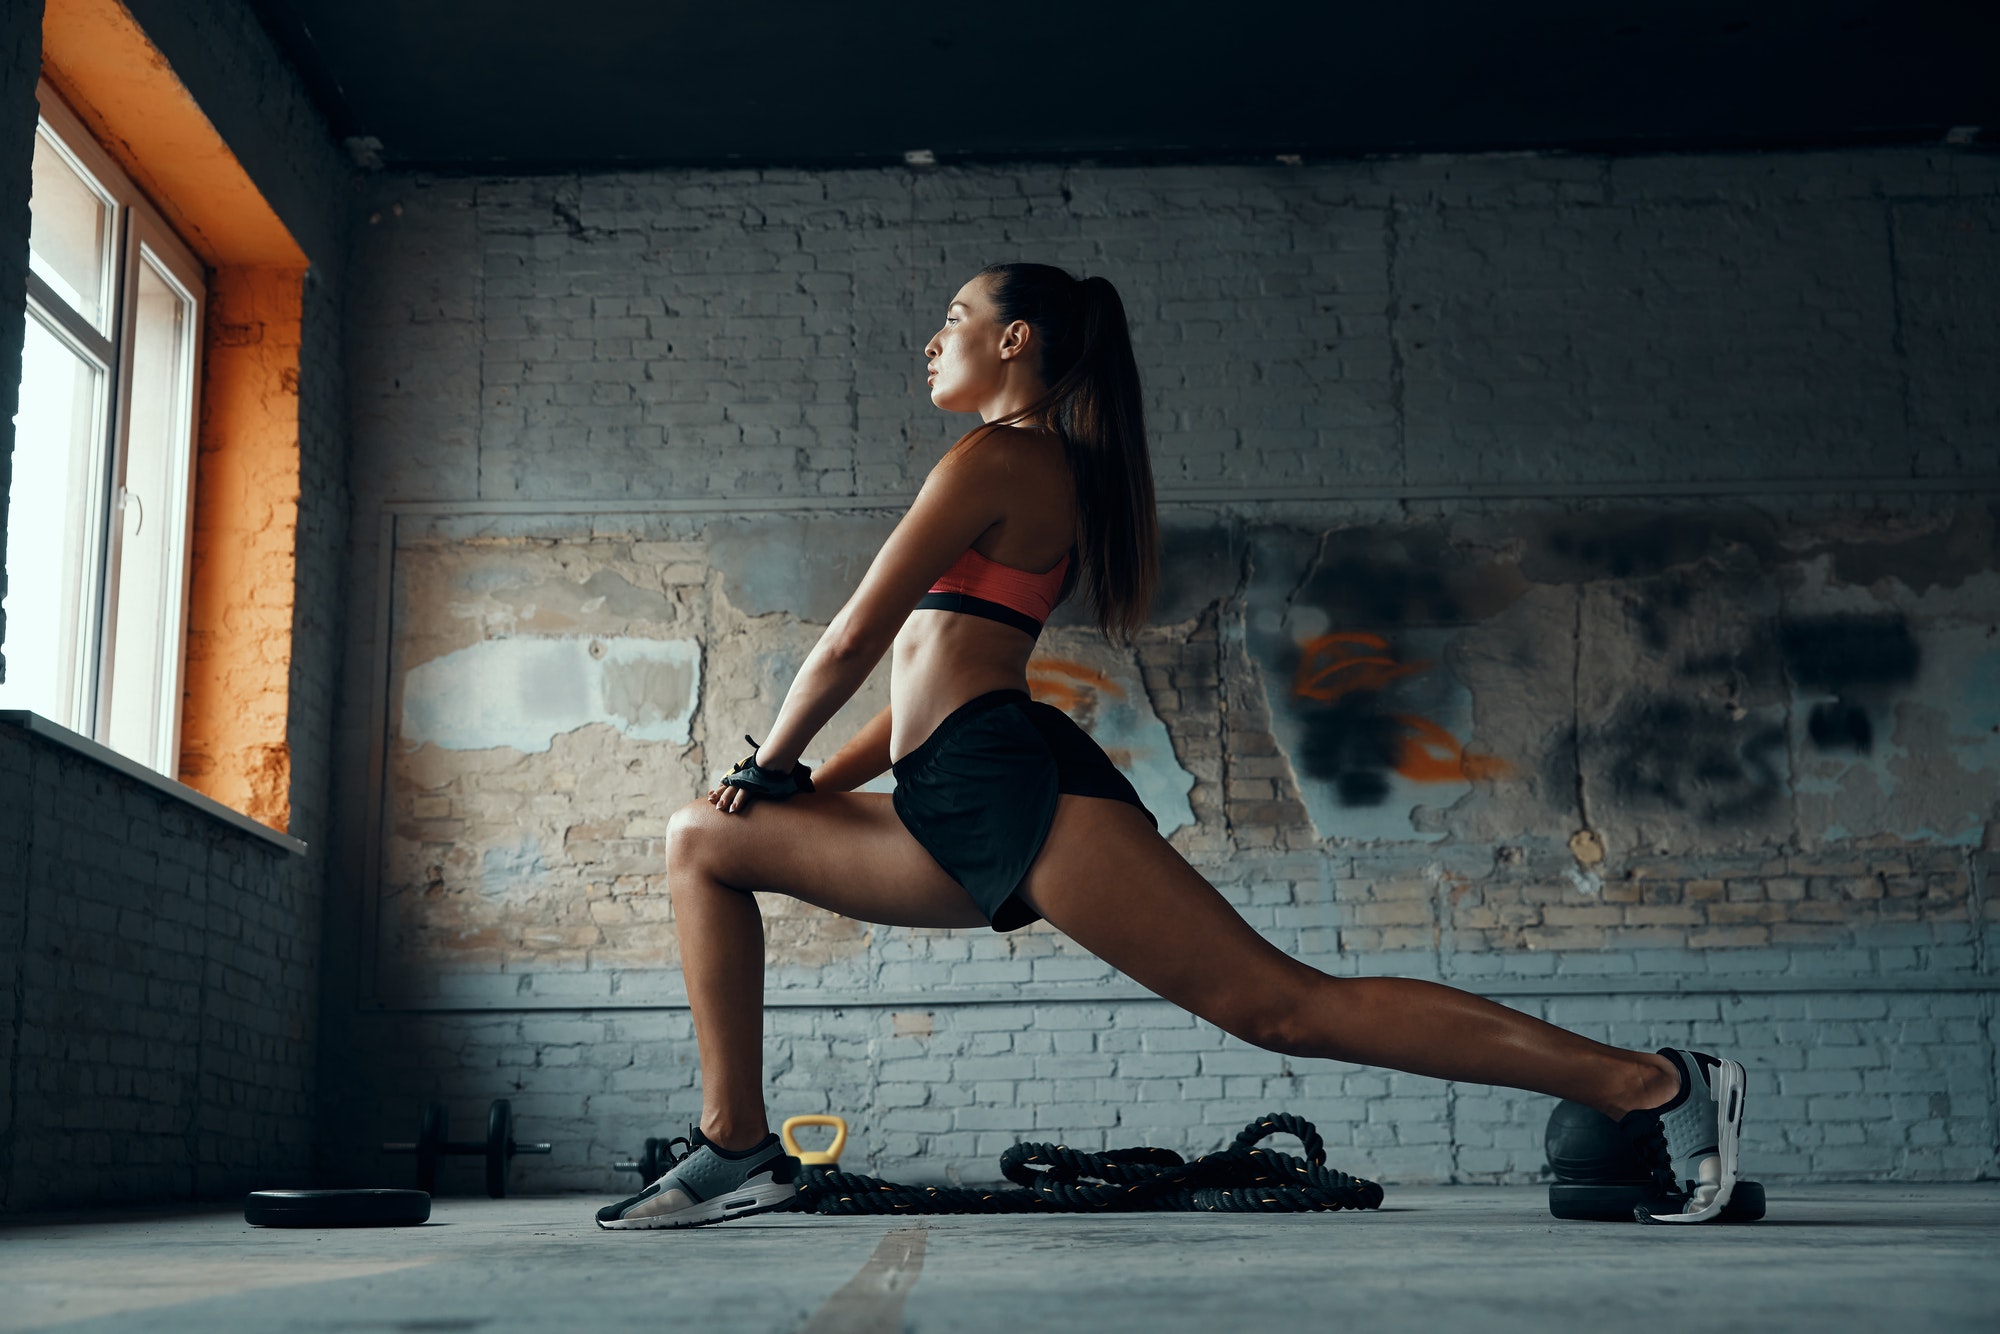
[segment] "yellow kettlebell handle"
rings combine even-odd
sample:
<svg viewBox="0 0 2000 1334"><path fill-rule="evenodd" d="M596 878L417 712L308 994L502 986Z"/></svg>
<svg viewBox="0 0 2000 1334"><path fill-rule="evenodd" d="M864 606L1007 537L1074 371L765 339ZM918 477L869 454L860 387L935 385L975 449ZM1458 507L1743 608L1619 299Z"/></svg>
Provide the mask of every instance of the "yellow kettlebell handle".
<svg viewBox="0 0 2000 1334"><path fill-rule="evenodd" d="M836 1164L847 1140L848 1126L842 1116L826 1114L805 1114L789 1117L781 1124L780 1137L786 1151L799 1159L803 1166L830 1166ZM834 1129L834 1138L829 1148L819 1151L802 1151L794 1136L794 1128L805 1126L826 1126Z"/></svg>

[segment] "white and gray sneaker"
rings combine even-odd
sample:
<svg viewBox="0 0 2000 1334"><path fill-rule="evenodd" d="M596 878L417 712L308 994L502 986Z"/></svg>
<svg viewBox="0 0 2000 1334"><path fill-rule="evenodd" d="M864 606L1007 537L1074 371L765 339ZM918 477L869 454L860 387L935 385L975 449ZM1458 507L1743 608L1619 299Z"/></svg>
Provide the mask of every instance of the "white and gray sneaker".
<svg viewBox="0 0 2000 1334"><path fill-rule="evenodd" d="M1740 1063L1689 1050L1663 1049L1659 1053L1675 1065L1681 1076L1681 1092L1661 1107L1629 1112L1618 1124L1651 1171L1658 1197L1634 1210L1640 1223L1677 1224L1715 1222L1729 1203L1738 1179L1738 1155L1744 1111L1746 1075Z"/></svg>
<svg viewBox="0 0 2000 1334"><path fill-rule="evenodd" d="M716 1147L695 1127L688 1138L677 1137L665 1147L670 1169L636 1196L598 1210L595 1219L601 1228L612 1230L692 1227L774 1211L792 1204L799 1195L800 1160L786 1153L776 1134L769 1134L751 1149L733 1153ZM687 1146L676 1155L674 1145Z"/></svg>

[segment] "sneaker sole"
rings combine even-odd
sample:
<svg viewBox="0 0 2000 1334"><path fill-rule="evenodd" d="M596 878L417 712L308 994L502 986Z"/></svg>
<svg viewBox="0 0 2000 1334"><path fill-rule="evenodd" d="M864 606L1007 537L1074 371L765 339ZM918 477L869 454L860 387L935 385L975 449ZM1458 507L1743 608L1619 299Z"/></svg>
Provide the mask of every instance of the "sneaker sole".
<svg viewBox="0 0 2000 1334"><path fill-rule="evenodd" d="M1731 1200L1738 1177L1738 1155L1745 1105L1747 1079L1743 1066L1732 1060L1721 1060L1717 1069L1713 1093L1718 1106L1718 1147L1720 1184L1715 1196L1700 1210L1677 1214L1652 1214L1643 1205L1635 1209L1635 1218L1642 1223L1667 1224L1695 1224L1711 1222L1720 1216Z"/></svg>
<svg viewBox="0 0 2000 1334"><path fill-rule="evenodd" d="M796 1201L800 1190L795 1183L766 1182L760 1185L749 1185L672 1213L609 1221L598 1220L598 1226L605 1230L646 1230L703 1226L774 1211Z"/></svg>

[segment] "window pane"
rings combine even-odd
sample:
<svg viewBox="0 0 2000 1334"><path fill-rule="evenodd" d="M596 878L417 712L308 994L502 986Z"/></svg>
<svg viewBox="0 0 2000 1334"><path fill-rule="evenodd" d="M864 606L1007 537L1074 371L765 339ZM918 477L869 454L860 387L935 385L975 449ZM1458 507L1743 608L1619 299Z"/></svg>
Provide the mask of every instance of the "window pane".
<svg viewBox="0 0 2000 1334"><path fill-rule="evenodd" d="M7 592L5 596L7 680L0 687L0 707L29 709L76 730L90 733L90 679L99 547L106 378L98 367L76 352L31 312L27 322L6 535Z"/></svg>
<svg viewBox="0 0 2000 1334"><path fill-rule="evenodd" d="M129 424L127 440L114 600L115 610L108 665L109 715L106 743L123 754L171 775L177 763L173 702L178 686L192 367L192 304L161 275L150 252L141 248L137 279Z"/></svg>
<svg viewBox="0 0 2000 1334"><path fill-rule="evenodd" d="M32 168L30 268L99 331L109 333L112 208L58 147L45 125L36 136Z"/></svg>

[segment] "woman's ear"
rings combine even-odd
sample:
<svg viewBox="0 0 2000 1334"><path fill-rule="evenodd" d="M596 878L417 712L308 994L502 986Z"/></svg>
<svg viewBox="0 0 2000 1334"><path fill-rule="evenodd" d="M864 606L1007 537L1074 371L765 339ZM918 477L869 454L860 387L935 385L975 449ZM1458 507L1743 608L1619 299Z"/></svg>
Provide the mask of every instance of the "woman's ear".
<svg viewBox="0 0 2000 1334"><path fill-rule="evenodd" d="M999 348L999 354L1002 360L1014 358L1022 354L1032 342L1033 335L1032 328L1026 321L1016 320L1011 323L1003 330Z"/></svg>

